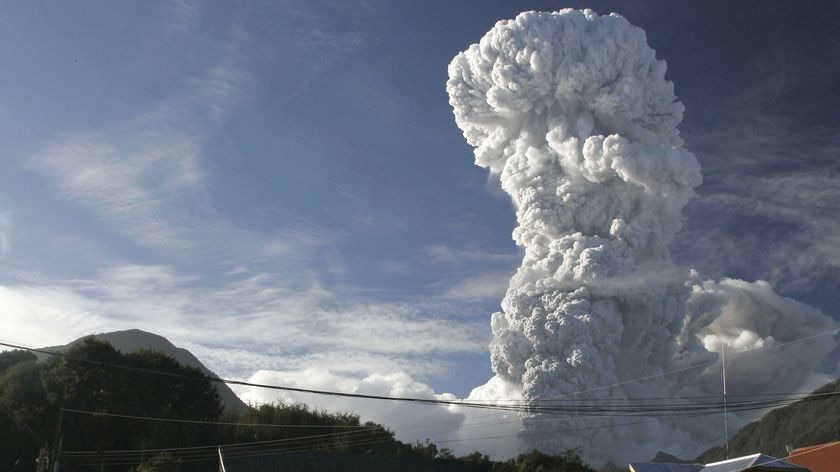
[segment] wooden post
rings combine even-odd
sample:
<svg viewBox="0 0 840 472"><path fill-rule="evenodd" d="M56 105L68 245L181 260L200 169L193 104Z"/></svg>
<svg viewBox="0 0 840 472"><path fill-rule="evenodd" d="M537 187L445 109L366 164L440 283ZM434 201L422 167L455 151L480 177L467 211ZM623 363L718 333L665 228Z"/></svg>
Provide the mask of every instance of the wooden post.
<svg viewBox="0 0 840 472"><path fill-rule="evenodd" d="M68 387L65 383L59 404L60 406L53 452L51 464L51 472L59 472L59 467L60 457L62 449L63 435L62 426L63 428L63 417L65 400L68 394Z"/></svg>

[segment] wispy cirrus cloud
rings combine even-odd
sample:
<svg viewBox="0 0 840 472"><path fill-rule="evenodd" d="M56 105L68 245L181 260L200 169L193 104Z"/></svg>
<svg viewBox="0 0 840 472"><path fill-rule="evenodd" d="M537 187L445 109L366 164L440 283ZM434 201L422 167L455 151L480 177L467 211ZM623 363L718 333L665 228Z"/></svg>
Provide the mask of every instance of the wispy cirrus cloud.
<svg viewBox="0 0 840 472"><path fill-rule="evenodd" d="M695 152L703 167L704 183L697 190L697 195L687 208L687 230L676 237L674 246L677 257L715 276L736 274L748 278L769 280L782 289L797 290L813 284L823 284L840 273L837 245L837 224L831 216L840 212L838 196L840 142L831 118L824 115L830 98L819 99L835 74L835 58L814 61L806 42L786 44L785 48L758 51L738 51L743 74L726 78L736 80L737 85L709 90L698 88L700 98L716 97L721 106L709 108L688 103L687 126L682 129L688 148Z"/></svg>
<svg viewBox="0 0 840 472"><path fill-rule="evenodd" d="M450 308L444 302L406 303L370 302L324 289L314 280L284 278L276 274L244 272L229 275L226 280L213 282L201 277L181 275L168 267L126 265L100 271L96 278L7 285L0 286L0 307L9 338L42 345L64 343L75 337L97 332L133 328L157 332L194 351L219 373L243 376L259 369L302 369L329 364L332 372L364 374L400 371L423 376L439 374L446 368L440 359L455 353L486 351L484 332L475 320L459 320L451 317Z"/></svg>
<svg viewBox="0 0 840 472"><path fill-rule="evenodd" d="M212 193L208 147L240 106L268 87L287 88L292 96L306 89L312 77L337 65L370 40L371 17L378 6L373 2L349 9L339 4L317 9L304 4L290 3L283 6L251 6L217 25L203 14L204 6L192 1L173 2L165 28L192 46L210 40L219 53L196 72L193 67L187 79L180 75L171 95L127 119L92 129L75 130L44 140L47 144L30 159L30 166L46 175L61 198L86 210L109 230L139 246L171 254L183 254L196 259L224 260L233 265L283 256L285 264L311 256L314 250L330 242L335 234L311 225L306 218L282 215L282 229L268 231L243 227L221 211ZM147 59L151 52L171 47L152 38L138 55ZM342 21L334 23L340 12Z"/></svg>
<svg viewBox="0 0 840 472"><path fill-rule="evenodd" d="M168 20L167 27L172 30L179 33L185 33L193 30L202 9L202 2L199 0L175 0L167 4L169 21Z"/></svg>
<svg viewBox="0 0 840 472"><path fill-rule="evenodd" d="M218 260L233 264L282 256L290 261L308 257L312 249L330 240L329 233L302 223L288 222L281 231L271 232L250 230L237 225L218 210L208 187L206 151L217 128L243 98L242 85L248 80L237 64L235 47L231 47L230 53L193 81L192 93L167 100L123 123L96 130L74 132L56 139L31 159L32 166L48 176L60 197L83 208L112 232L140 246L160 251L170 258L184 256L199 260Z"/></svg>
<svg viewBox="0 0 840 472"><path fill-rule="evenodd" d="M833 216L840 213L840 178L837 173L783 172L760 176L743 176L724 178L713 191L699 197L692 205L692 214L714 215L720 223L712 227L689 221L688 230L678 238L678 250L701 254L699 260L713 271L740 270L749 271L784 288L795 289L806 287L821 278L840 272L840 222Z"/></svg>
<svg viewBox="0 0 840 472"><path fill-rule="evenodd" d="M500 302L504 295L510 282L511 273L509 270L495 273L486 273L466 278L458 282L445 292L446 297L451 299L460 300L495 300Z"/></svg>
<svg viewBox="0 0 840 472"><path fill-rule="evenodd" d="M182 243L191 229L212 217L212 209L203 182L202 152L213 129L238 99L238 83L243 80L232 60L225 58L194 80L194 93L168 99L122 123L117 123L102 129L73 132L52 140L43 150L32 158L32 166L49 175L61 197L83 206L139 244L160 247Z"/></svg>
<svg viewBox="0 0 840 472"><path fill-rule="evenodd" d="M511 276L515 271L522 256L516 252L506 253L494 252L475 247L457 247L449 245L440 244L427 247L421 250L420 263L440 269L441 279L434 284L442 291L442 297L452 301L465 303L472 302L489 302L497 305L505 295Z"/></svg>
<svg viewBox="0 0 840 472"><path fill-rule="evenodd" d="M508 253L498 253L472 248L457 248L447 245L440 244L426 247L424 251L425 262L451 266L455 265L476 264L506 264L515 265L522 256L516 252Z"/></svg>
<svg viewBox="0 0 840 472"><path fill-rule="evenodd" d="M0 260L4 260L9 253L11 247L10 236L11 227L9 215L1 211L0 212Z"/></svg>

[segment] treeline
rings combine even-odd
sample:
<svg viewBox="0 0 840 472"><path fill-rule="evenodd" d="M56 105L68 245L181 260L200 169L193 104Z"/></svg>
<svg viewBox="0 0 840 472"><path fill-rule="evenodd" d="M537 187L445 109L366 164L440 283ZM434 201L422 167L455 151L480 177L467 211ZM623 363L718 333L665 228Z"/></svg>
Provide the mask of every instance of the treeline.
<svg viewBox="0 0 840 472"><path fill-rule="evenodd" d="M223 410L213 381L207 378L197 369L181 365L163 353L144 350L124 354L106 342L88 338L61 355L41 360L28 351L8 351L0 353L0 469L11 468L24 472L35 471L38 452L61 450L60 463L62 471L104 470L153 472L158 471L187 472L210 469L215 461L216 449L198 447L225 444L238 444L225 449L225 454L236 455L305 451L382 455L454 460L473 464L473 470L523 472L533 470L579 472L592 471L573 450L553 457L535 451L504 462L491 461L478 452L460 458L430 442L409 444L396 440L392 431L377 423L361 423L358 415L314 410L302 404L266 404L250 406L243 412ZM185 422L157 421L126 416L183 420ZM81 411L110 414L93 415Z"/></svg>

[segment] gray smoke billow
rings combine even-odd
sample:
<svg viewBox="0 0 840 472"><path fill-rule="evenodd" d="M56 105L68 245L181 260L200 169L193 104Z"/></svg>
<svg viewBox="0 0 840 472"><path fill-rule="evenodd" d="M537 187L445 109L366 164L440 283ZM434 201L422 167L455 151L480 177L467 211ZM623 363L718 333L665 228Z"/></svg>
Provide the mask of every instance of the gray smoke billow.
<svg viewBox="0 0 840 472"><path fill-rule="evenodd" d="M684 148L677 127L685 111L665 77L666 63L656 59L643 31L619 15L599 16L591 11L564 10L552 13L529 12L496 24L479 42L456 56L450 64L447 88L458 126L475 150L475 163L497 175L516 208L517 224L512 236L524 250L524 256L501 305L502 311L492 316L491 362L496 376L471 394L474 399L520 395L526 403L562 399L579 392L587 392L572 398L603 399L673 398L720 393L720 366L686 370L674 375L654 377L660 373L717 360L722 347L733 353L756 352L732 364L730 391L786 391L812 383L821 360L836 344L832 336L822 336L783 350L761 349L834 329L834 322L818 310L777 295L767 283L735 280L703 281L698 274L672 263L667 245L682 224L682 209L703 179L695 156ZM645 459L662 449L675 453L722 435L719 417L674 421L632 418L633 426L615 426L622 418L549 418L529 414L523 417L522 447L549 451L581 446L587 459L596 463L627 458ZM645 381L622 383L644 377Z"/></svg>

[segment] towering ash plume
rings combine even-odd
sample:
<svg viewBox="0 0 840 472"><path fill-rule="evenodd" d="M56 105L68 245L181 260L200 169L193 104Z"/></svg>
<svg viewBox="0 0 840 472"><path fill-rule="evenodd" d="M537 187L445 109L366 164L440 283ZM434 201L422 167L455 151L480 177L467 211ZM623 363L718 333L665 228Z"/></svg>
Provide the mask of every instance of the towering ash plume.
<svg viewBox="0 0 840 472"><path fill-rule="evenodd" d="M645 33L618 15L600 17L591 11L566 10L555 13L522 13L515 20L502 21L450 63L447 89L458 125L475 151L476 164L497 174L516 207L518 225L512 236L526 253L502 303L502 312L492 315L492 367L497 376L472 395L484 398L503 391L531 402L561 399L582 391L581 398L613 400L675 396L686 391L719 393L720 368L628 383L622 382L716 359L721 346L741 352L832 329L833 321L817 310L777 296L769 286L738 281L702 282L697 275L672 263L667 244L681 227L681 210L702 180L698 161L683 146L676 127L685 111L665 77L666 66L647 44ZM523 443L546 451L582 445L591 460L619 459L629 449L638 460L666 448L672 452L720 435L716 424L694 419L682 423L650 422L627 427L608 427L621 419L548 419L533 415L524 418ZM801 347L799 354L778 359L777 369L793 374L806 361L806 369L782 380L786 387L800 387L835 343L829 335ZM753 388L771 380L751 378ZM762 316L770 310L778 316Z"/></svg>

